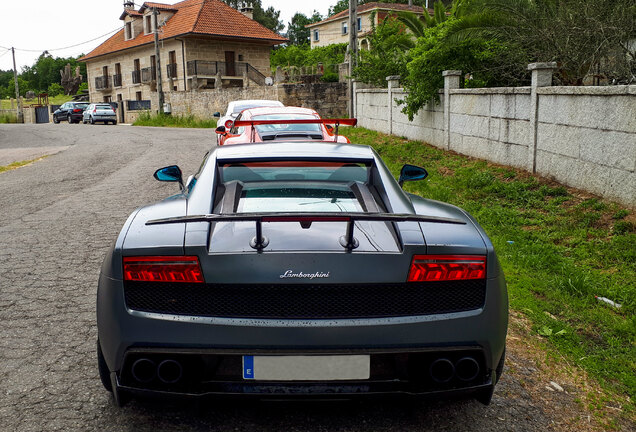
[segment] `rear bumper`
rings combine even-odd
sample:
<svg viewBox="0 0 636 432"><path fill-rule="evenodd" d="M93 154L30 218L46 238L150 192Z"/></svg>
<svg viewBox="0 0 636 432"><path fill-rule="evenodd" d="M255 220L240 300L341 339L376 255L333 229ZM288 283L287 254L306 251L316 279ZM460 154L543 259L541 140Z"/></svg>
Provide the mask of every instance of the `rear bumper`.
<svg viewBox="0 0 636 432"><path fill-rule="evenodd" d="M507 294L503 277L488 280L484 308L464 312L395 318L315 320L225 319L153 314L126 309L122 282L101 275L98 293L97 309L99 338L108 368L113 374L116 388L127 393L200 397L220 395L234 395L268 397L306 396L311 397L342 397L392 394L409 396L470 393L488 391L496 380L493 372L504 351L508 316ZM371 354L372 364L381 357L390 364L398 364L400 358L407 358L406 366L395 366L388 375L376 374L361 382L253 382L242 380L241 355ZM147 358L157 365L165 360L176 360L193 375L176 386L162 384L155 378L148 383L132 379L131 366L137 358ZM430 379L430 364L438 358L447 358L454 364L468 353L478 359L479 376L467 381L453 378L442 386ZM221 355L226 357L229 375L216 376L212 367Z"/></svg>

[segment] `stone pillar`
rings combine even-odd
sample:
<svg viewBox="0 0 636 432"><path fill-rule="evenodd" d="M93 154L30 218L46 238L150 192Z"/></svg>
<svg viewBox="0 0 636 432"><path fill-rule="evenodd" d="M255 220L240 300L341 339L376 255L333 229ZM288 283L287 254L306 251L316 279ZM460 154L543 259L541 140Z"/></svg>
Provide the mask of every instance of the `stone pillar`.
<svg viewBox="0 0 636 432"><path fill-rule="evenodd" d="M533 173L536 173L538 123L539 103L537 89L540 87L551 86L553 73L557 68L556 62L551 62L547 63L532 63L528 65L528 70L532 72L531 83L531 93L529 118L530 124L530 130L532 134L531 146L528 150L528 170Z"/></svg>
<svg viewBox="0 0 636 432"><path fill-rule="evenodd" d="M444 141L446 145L446 149L450 150L450 139L451 135L450 128L450 89L458 89L460 86L460 78L462 74L460 70L446 70L442 72L444 79Z"/></svg>
<svg viewBox="0 0 636 432"><path fill-rule="evenodd" d="M249 86L249 80L248 76L247 71L244 71L243 74L243 88L248 88Z"/></svg>
<svg viewBox="0 0 636 432"><path fill-rule="evenodd" d="M392 136L393 124L393 118L392 114L393 102L393 89L399 87L399 83L400 75L396 75L392 76L385 77L388 83L388 103L387 107L388 117L388 134Z"/></svg>
<svg viewBox="0 0 636 432"><path fill-rule="evenodd" d="M223 87L222 83L222 79L220 71L219 73L218 71L215 77L215 89L220 89Z"/></svg>

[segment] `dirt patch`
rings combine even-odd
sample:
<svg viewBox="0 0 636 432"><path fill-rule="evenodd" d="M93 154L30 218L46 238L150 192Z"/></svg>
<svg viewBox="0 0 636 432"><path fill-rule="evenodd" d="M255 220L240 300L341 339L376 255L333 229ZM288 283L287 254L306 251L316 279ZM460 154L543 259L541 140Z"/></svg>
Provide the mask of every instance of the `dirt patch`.
<svg viewBox="0 0 636 432"><path fill-rule="evenodd" d="M540 336L532 332L530 321L519 312L511 311L509 331L507 342L507 354L505 374L510 374L514 376L537 404L541 405L544 410L553 420L554 430L579 432L584 431L616 430L627 431L636 430L636 419L623 412L622 405L629 402L628 396L625 401L613 399L583 371L572 365L563 356L557 359L548 357L545 349L541 347L544 342Z"/></svg>
<svg viewBox="0 0 636 432"><path fill-rule="evenodd" d="M16 162L38 159L45 156L49 156L65 150L70 146L58 146L52 147L24 147L16 148L0 149L0 166L4 166Z"/></svg>

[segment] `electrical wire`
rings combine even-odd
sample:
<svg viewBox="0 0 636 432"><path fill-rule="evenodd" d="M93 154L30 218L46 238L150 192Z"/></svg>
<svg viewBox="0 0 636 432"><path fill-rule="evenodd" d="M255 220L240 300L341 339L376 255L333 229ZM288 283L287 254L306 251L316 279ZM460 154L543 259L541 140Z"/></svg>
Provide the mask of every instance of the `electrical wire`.
<svg viewBox="0 0 636 432"><path fill-rule="evenodd" d="M112 34L122 29L121 25L119 27L104 34L89 40L83 42L68 46L64 47L48 49L38 49L40 50L15 48L16 51L29 52L42 52L47 51L47 52L64 50L67 49L72 48L86 44L102 38Z"/></svg>

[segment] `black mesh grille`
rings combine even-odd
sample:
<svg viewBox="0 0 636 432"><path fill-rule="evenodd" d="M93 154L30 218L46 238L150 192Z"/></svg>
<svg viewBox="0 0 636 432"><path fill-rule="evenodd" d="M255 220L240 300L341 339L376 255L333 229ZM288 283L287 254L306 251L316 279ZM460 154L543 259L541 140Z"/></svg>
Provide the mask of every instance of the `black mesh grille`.
<svg viewBox="0 0 636 432"><path fill-rule="evenodd" d="M464 311L477 309L483 306L485 300L486 280L444 282L381 284L265 285L160 283L125 282L125 296L127 307L134 310L170 314L214 317L312 319L339 318L361 318L423 315Z"/></svg>

